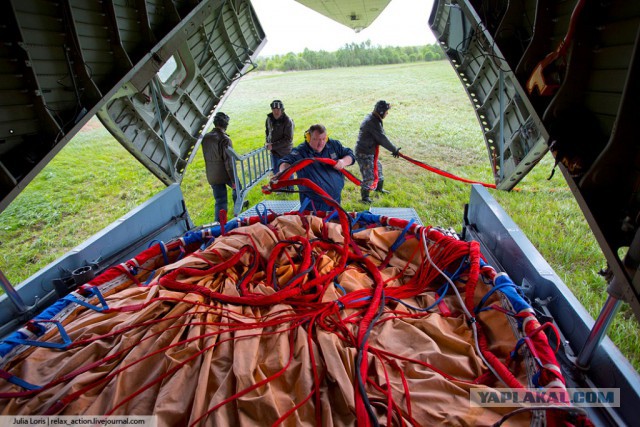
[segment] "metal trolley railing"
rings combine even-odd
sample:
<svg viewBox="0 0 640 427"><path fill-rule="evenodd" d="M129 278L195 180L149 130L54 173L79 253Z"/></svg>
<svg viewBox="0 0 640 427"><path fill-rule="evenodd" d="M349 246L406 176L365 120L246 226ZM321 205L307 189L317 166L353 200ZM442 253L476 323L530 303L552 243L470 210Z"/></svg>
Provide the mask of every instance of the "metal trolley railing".
<svg viewBox="0 0 640 427"><path fill-rule="evenodd" d="M235 178L236 200L234 200L233 216L235 217L239 215L242 209L243 204L249 190L272 170L272 166L270 152L263 147L249 152L243 155L237 153L230 147L226 150L233 160L233 169Z"/></svg>

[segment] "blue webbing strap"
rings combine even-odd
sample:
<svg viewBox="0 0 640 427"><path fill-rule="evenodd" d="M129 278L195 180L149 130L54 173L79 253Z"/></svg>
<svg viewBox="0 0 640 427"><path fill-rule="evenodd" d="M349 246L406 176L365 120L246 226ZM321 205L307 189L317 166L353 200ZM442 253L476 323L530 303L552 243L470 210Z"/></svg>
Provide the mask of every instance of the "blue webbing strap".
<svg viewBox="0 0 640 427"><path fill-rule="evenodd" d="M268 210L265 204L263 203L258 203L255 208L257 215L260 219L260 221L263 225L267 225L268 221ZM261 211L260 207L261 208L262 206L263 210Z"/></svg>
<svg viewBox="0 0 640 427"><path fill-rule="evenodd" d="M482 311L486 311L492 307L483 307L486 302L491 295L497 291L505 288L515 286L515 284L511 283L502 283L502 284L495 286L486 293L483 297L479 303L474 309L474 313L477 314Z"/></svg>
<svg viewBox="0 0 640 427"><path fill-rule="evenodd" d="M41 389L42 387L27 382L22 379L11 374L10 373L0 369L0 378L4 378L9 382L22 388L30 391L35 390Z"/></svg>
<svg viewBox="0 0 640 427"><path fill-rule="evenodd" d="M154 240L150 242L148 247L151 247L154 243L159 245L161 251L164 259L165 265L167 265L170 263L167 252L166 253L166 248L163 242L159 240Z"/></svg>
<svg viewBox="0 0 640 427"><path fill-rule="evenodd" d="M405 236L408 231L415 221L415 219L411 219L407 225L405 227L396 240L392 245L389 250L389 252L395 252L400 245L405 241Z"/></svg>
<svg viewBox="0 0 640 427"><path fill-rule="evenodd" d="M189 231L183 235L184 245L188 246L194 243L200 243L204 241L202 230L198 231Z"/></svg>
<svg viewBox="0 0 640 427"><path fill-rule="evenodd" d="M8 342L16 344L28 345L38 347L58 349L66 349L72 342L66 331L60 322L55 320L37 320L35 319L30 322L35 323L54 323L57 328L59 332L63 342L59 343L47 342L41 341L37 341L25 338L24 339L16 337L9 337L5 339L5 342Z"/></svg>
<svg viewBox="0 0 640 427"><path fill-rule="evenodd" d="M386 299L394 301L399 303L403 305L408 308L421 312L426 312L431 310L437 306L445 297L449 287L449 283L445 282L443 286L439 289L438 289L437 293L439 297L434 303L425 308L416 307L409 304L400 299L393 297L386 297Z"/></svg>
<svg viewBox="0 0 640 427"><path fill-rule="evenodd" d="M343 296L347 294L347 292L338 282L334 280L334 283L333 283L335 287L342 291L343 295Z"/></svg>
<svg viewBox="0 0 640 427"><path fill-rule="evenodd" d="M330 215L323 220L324 223L326 223L330 221L338 216L338 212L335 208Z"/></svg>
<svg viewBox="0 0 640 427"><path fill-rule="evenodd" d="M353 222L354 224L361 221L368 225L375 224L380 224L381 215L373 214L367 211L359 212ZM367 230L367 225L358 229L352 230L352 235L363 230Z"/></svg>
<svg viewBox="0 0 640 427"><path fill-rule="evenodd" d="M311 204L311 200L307 197L306 196L303 200L299 209L299 213L301 213L307 210L307 206ZM315 208L313 207L314 212L315 212Z"/></svg>
<svg viewBox="0 0 640 427"><path fill-rule="evenodd" d="M88 289L90 293L98 298L100 303L102 307L97 306L89 303L76 297L74 294L70 294L63 298L69 300L75 303L98 312L102 312L109 309L108 305L101 292L97 287L92 287Z"/></svg>
<svg viewBox="0 0 640 427"><path fill-rule="evenodd" d="M155 275L156 270L152 270L149 275L148 279L143 283L146 286L148 286L151 282Z"/></svg>

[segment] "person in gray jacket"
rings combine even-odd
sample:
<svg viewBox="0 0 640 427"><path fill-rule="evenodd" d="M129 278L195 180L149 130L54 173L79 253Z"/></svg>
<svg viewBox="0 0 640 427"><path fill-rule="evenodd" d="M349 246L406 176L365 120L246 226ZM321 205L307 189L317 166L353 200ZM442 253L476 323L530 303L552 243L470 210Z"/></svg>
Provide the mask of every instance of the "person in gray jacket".
<svg viewBox="0 0 640 427"><path fill-rule="evenodd" d="M228 211L228 205L227 186L232 187L232 195L234 202L236 198L235 181L233 169L233 160L226 151L227 147L232 147L232 141L226 132L229 122L229 116L222 112L218 112L214 117L214 129L203 137L201 145L205 163L207 180L212 189L215 202L215 221L220 221L220 210Z"/></svg>
<svg viewBox="0 0 640 427"><path fill-rule="evenodd" d="M362 178L361 189L361 195L363 203L372 203L370 196L371 187L375 179L374 172L374 160L377 147L381 146L390 151L395 158L399 157L400 148L397 148L388 138L385 133L383 126L383 120L387 115L391 105L383 100L379 100L375 105L373 111L365 117L361 124L355 150L356 160L359 166ZM384 180L382 165L378 160L378 183L375 191L387 193L383 188Z"/></svg>
<svg viewBox="0 0 640 427"><path fill-rule="evenodd" d="M278 100L274 100L270 105L272 112L268 114L265 123L265 147L271 152L272 164L272 170L274 174L278 173L278 165L281 159L292 151L293 145L294 124L292 119L286 114L282 101Z"/></svg>

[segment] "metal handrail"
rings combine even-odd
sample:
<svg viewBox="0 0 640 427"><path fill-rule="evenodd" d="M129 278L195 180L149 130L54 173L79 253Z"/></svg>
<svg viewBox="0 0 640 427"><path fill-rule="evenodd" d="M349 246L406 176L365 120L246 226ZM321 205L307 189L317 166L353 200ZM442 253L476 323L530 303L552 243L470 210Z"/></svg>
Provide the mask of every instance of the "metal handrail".
<svg viewBox="0 0 640 427"><path fill-rule="evenodd" d="M16 290L9 281L0 269L0 286L4 291L7 297L19 313L26 312L28 308L21 297Z"/></svg>
<svg viewBox="0 0 640 427"><path fill-rule="evenodd" d="M233 160L233 169L235 180L236 198L234 201L233 213L235 218L240 214L245 199L248 192L252 187L266 176L271 170L271 165L270 152L263 147L251 151L243 155L239 155L230 146L226 150Z"/></svg>

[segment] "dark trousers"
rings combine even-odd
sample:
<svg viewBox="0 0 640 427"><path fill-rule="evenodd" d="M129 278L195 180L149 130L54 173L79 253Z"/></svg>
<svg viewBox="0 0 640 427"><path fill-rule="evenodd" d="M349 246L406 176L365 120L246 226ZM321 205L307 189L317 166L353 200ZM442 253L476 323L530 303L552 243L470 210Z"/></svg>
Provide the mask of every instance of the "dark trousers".
<svg viewBox="0 0 640 427"><path fill-rule="evenodd" d="M369 189L373 183L375 179L374 172L374 154L366 155L358 154L360 155L356 155L356 160L358 163L361 173L361 180L363 189ZM383 169L382 164L378 160L378 178L379 182L384 180Z"/></svg>

